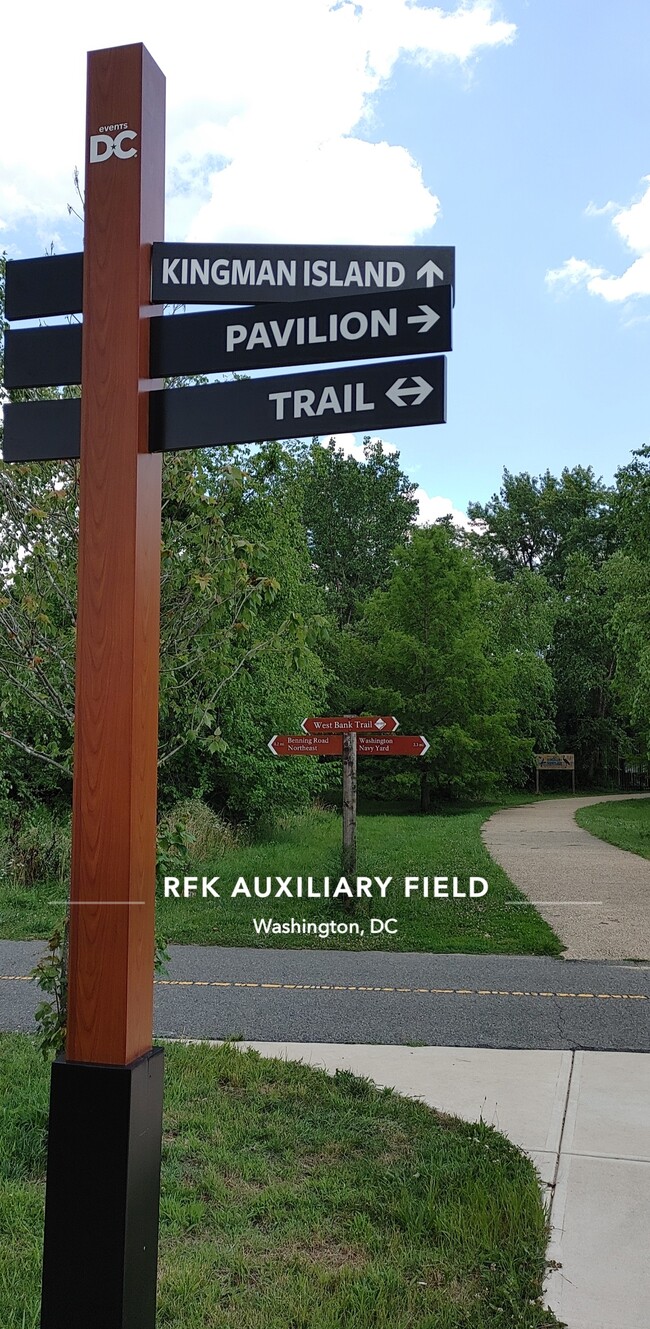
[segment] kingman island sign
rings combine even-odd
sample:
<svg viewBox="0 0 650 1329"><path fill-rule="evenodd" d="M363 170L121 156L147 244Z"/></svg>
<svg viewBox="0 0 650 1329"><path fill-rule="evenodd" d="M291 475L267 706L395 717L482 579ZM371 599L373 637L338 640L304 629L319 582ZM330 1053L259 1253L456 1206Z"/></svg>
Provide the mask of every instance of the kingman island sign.
<svg viewBox="0 0 650 1329"><path fill-rule="evenodd" d="M53 1065L50 1102L41 1329L153 1329L155 1322L163 1052L152 1048L162 451L327 432L443 423L445 409L445 350L450 350L454 249L447 248L215 245L164 244L165 79L144 46L136 44L88 54L84 254L7 263L6 310L9 322L82 313L83 324L7 331L5 387L14 389L81 384L81 397L10 403L4 407L4 461L19 462L79 457L79 547L67 1050ZM359 726L359 751L380 755L423 753L426 739L393 735L394 717L375 717L373 729ZM166 376L293 366L296 373L186 388L165 388ZM161 317L164 303L254 306ZM342 727L334 736L318 729L314 738L356 749L356 730ZM304 365L354 362L312 371Z"/></svg>

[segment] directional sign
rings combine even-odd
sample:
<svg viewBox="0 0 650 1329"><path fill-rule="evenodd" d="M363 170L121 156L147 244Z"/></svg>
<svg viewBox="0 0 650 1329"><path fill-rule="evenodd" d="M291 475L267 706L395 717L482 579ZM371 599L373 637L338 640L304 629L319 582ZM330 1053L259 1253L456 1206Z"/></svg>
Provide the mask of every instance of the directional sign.
<svg viewBox="0 0 650 1329"><path fill-rule="evenodd" d="M275 735L267 744L274 756L302 755L317 755L342 756L344 733L288 735ZM421 735L388 735L357 733L357 755L362 756L410 756L415 757L425 755L430 746L426 738Z"/></svg>
<svg viewBox="0 0 650 1329"><path fill-rule="evenodd" d="M361 430L445 423L446 358L431 356L397 361L382 361L368 365L189 387L154 391L149 394L150 450L166 451ZM80 457L80 400L65 399L56 401L5 404L3 454L5 462Z"/></svg>
<svg viewBox="0 0 650 1329"><path fill-rule="evenodd" d="M575 755L571 753L557 754L559 753L553 753L549 754L535 754L534 758L537 769L542 770L548 769L573 770L575 766Z"/></svg>
<svg viewBox="0 0 650 1329"><path fill-rule="evenodd" d="M399 727L399 721L393 716L341 716L337 717L308 717L301 722L301 727L305 733L315 734L323 732L352 733L391 733Z"/></svg>
<svg viewBox="0 0 650 1329"><path fill-rule="evenodd" d="M357 741L357 751L359 756L424 756L431 746L423 735L373 735L359 734Z"/></svg>
<svg viewBox="0 0 650 1329"><path fill-rule="evenodd" d="M308 371L299 374L163 391L150 394L151 449L162 451L291 437L309 437L326 433L445 423L445 357L426 357L419 359L386 362L334 370Z"/></svg>
<svg viewBox="0 0 650 1329"><path fill-rule="evenodd" d="M154 303L213 304L247 304L368 292L372 293L414 289L424 292L439 283L455 285L455 248L449 247L411 246L350 246L169 244L153 245L152 266L152 298Z"/></svg>
<svg viewBox="0 0 650 1329"><path fill-rule="evenodd" d="M299 755L303 756L314 755L318 756L325 755L340 756L342 752L342 736L338 735L274 735L267 745L274 756Z"/></svg>
<svg viewBox="0 0 650 1329"><path fill-rule="evenodd" d="M80 313L83 306L83 253L74 253L65 255L23 260L9 260L6 265L5 316L8 321Z"/></svg>
<svg viewBox="0 0 650 1329"><path fill-rule="evenodd" d="M397 246L174 245L161 243L153 245L152 278L153 302L189 304L239 304L283 302L299 297L316 298L365 292L376 293L415 288L423 293L439 283L455 286L455 247ZM7 261L6 270L5 315L9 322L58 315L81 313L83 306L83 253L78 253L35 259Z"/></svg>
<svg viewBox="0 0 650 1329"><path fill-rule="evenodd" d="M451 350L451 287L440 285L425 293L406 291L375 295L347 295L333 299L266 306L238 311L181 314L151 320L150 374L152 378L339 361L363 360ZM81 381L82 324L9 330L5 335L5 385L8 389L76 384Z"/></svg>

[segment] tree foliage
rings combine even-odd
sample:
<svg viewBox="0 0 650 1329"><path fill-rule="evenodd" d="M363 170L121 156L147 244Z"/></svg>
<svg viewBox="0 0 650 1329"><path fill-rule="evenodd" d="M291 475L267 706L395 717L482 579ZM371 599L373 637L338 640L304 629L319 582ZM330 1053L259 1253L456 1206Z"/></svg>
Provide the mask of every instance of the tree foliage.
<svg viewBox="0 0 650 1329"><path fill-rule="evenodd" d="M318 580L325 592L328 608L342 626L355 620L368 596L385 582L391 571L394 547L405 543L418 508L414 494L416 487L400 468L398 454L385 451L381 441L364 440L364 462L343 454L331 441L327 448L315 443L309 453L304 482L304 517L312 559Z"/></svg>
<svg viewBox="0 0 650 1329"><path fill-rule="evenodd" d="M482 610L486 578L469 550L460 548L450 524L442 523L414 531L407 546L396 551L394 569L386 589L372 594L357 630L349 634L347 653L353 683L349 693L353 709L396 714L405 732L422 732L430 742L430 751L418 761L422 810L429 810L431 791L441 795L465 794L518 777L532 750L532 740L521 735L518 728L518 704L511 685L511 672L490 645L490 627ZM407 781L414 764L403 767Z"/></svg>

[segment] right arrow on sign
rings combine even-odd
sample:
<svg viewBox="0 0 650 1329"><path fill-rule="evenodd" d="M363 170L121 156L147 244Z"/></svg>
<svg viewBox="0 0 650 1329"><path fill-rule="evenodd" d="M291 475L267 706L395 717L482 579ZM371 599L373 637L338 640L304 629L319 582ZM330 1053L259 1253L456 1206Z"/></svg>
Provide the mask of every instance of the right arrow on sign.
<svg viewBox="0 0 650 1329"><path fill-rule="evenodd" d="M412 380L414 387L404 387L407 381L405 377L398 378L386 391L386 396L396 405L400 407L407 405L418 406L426 399L433 390L433 386L417 374ZM409 397L413 399L409 402L405 401Z"/></svg>
<svg viewBox="0 0 650 1329"><path fill-rule="evenodd" d="M424 756L431 746L423 735L398 735L358 734L357 739L357 751L359 756Z"/></svg>
<svg viewBox="0 0 650 1329"><path fill-rule="evenodd" d="M419 329L419 333L427 333L439 319L440 315L428 305L419 305L420 315L409 316L406 321L410 324L423 324Z"/></svg>

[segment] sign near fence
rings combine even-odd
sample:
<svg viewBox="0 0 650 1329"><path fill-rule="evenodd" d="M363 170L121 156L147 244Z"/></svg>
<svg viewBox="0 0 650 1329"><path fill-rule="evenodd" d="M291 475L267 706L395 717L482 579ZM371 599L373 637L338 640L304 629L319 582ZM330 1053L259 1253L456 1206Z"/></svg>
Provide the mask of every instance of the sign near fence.
<svg viewBox="0 0 650 1329"><path fill-rule="evenodd" d="M570 772L572 777L572 789L575 794L575 753L548 753L546 754L534 754L534 759L536 770L536 792L540 793L540 785L539 781L540 771L549 771Z"/></svg>

